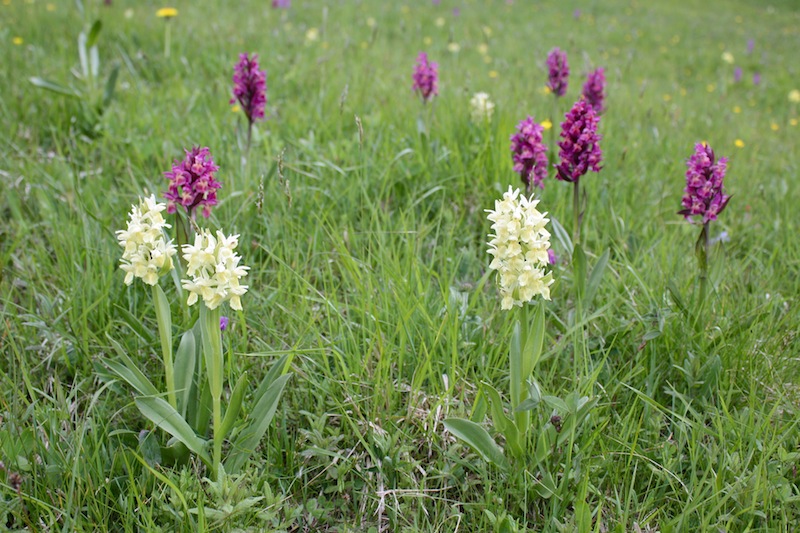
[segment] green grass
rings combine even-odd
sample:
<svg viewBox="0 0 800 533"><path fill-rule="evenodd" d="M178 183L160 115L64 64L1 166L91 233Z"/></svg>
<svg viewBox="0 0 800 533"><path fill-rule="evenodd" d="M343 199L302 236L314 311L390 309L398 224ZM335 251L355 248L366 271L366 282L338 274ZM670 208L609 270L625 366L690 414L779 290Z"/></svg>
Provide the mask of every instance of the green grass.
<svg viewBox="0 0 800 533"><path fill-rule="evenodd" d="M0 300L2 307L0 395L0 529L193 531L199 522L214 530L359 531L493 531L491 516L511 516L521 530L576 531L583 512L592 513L586 531L790 531L799 520L797 347L800 252L797 234L798 108L786 96L797 87L800 14L794 2L684 1L673 4L617 0L557 3L463 1L457 18L450 2L295 2L290 11L272 10L265 1L175 3L170 59L163 57L163 21L154 17L157 2L84 2L82 14L73 2L12 1L0 5L0 211ZM209 474L199 463L175 468L141 461L138 432L153 428L139 415L126 388L108 379L102 361L116 357L110 339L120 342L156 384L163 381L153 309L145 286L124 286L115 234L137 196L166 189L162 172L192 144L211 147L224 187L209 226L239 233L250 289L226 336L230 371L262 375L283 352L295 353L292 380L261 448L237 485L220 489L202 480ZM471 415L481 381L504 391L512 318L502 310L488 268L486 208L519 178L511 171L508 137L526 115L558 122L578 95L587 69L606 66L609 102L601 123L604 169L583 179L589 202L582 235L591 262L608 248L611 262L585 326L592 375L576 377L572 358L575 327L571 265L559 263L547 313L546 357L534 376L546 393L562 397L575 389L599 400L589 420L548 465L555 479L571 476L559 496L542 500L534 490L536 470L506 473L487 464L443 429L444 417ZM731 160L725 185L734 197L711 231L730 239L713 247L710 306L696 334L689 312L698 287L694 245L699 230L677 215L684 183L684 162L700 139ZM33 88L32 75L79 87L76 38L98 18L104 23L99 39L101 77L120 65L117 96L96 125L83 119L78 101ZM233 64L241 51L257 51L267 72L269 121L259 124L248 161L242 162L242 119L228 105ZM568 51L572 72L569 91L553 116L553 96L544 94L544 57L554 45ZM428 111L410 91L413 60L422 49L440 64L440 95ZM550 177L538 206L571 229L571 189ZM481 128L469 123L469 98L486 90L498 107L492 124ZM722 51L729 51L745 74L738 85ZM534 417L542 428L552 413L541 407ZM12 471L23 476L18 493L9 483ZM305 42L310 27L319 28L319 40ZM565 248L554 238L556 254L567 260ZM427 121L428 135L418 133L418 120ZM205 510L187 519L186 507Z"/></svg>

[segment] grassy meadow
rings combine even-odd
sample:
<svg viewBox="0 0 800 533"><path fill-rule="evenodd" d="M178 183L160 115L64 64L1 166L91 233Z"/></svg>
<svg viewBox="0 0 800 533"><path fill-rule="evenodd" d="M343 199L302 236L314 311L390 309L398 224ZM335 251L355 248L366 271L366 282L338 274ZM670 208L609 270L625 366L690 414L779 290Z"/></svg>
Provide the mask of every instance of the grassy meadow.
<svg viewBox="0 0 800 533"><path fill-rule="evenodd" d="M794 531L800 521L799 279L800 105L788 96L800 86L800 6L793 1L679 0L670 3L627 0L536 2L531 0L353 1L294 0L289 9L273 9L267 0L175 2L176 18L156 18L159 2L3 0L0 6L0 300L0 527L13 531L356 531L383 532L579 531L583 532ZM208 146L218 166L220 204L199 225L240 235L238 253L249 268L242 312L223 307L231 323L223 335L226 375L260 378L285 355L292 373L268 431L242 471L218 483L199 459L172 465L160 452L170 437L138 412L130 389L108 370L124 351L158 388L165 380L152 301L144 284L124 285L116 234L138 197L166 191L164 172L192 146ZM485 213L520 176L513 171L508 138L527 115L554 124L543 136L554 158L559 125L580 93L587 71L605 66L608 98L600 124L603 169L580 179L587 201L580 241L592 266L608 251L608 265L592 301L577 314L568 236L572 228L572 189L551 174L537 197L551 221L554 283L546 307L543 356L533 376L548 400L532 411L532 443L563 411L570 392L596 401L586 421L550 451L545 466L521 462L506 470L488 462L443 427L447 417L471 418L492 432L481 387L507 391L513 314L502 310L486 244L491 229ZM679 215L687 159L701 140L729 159L725 187L732 199L712 228L708 300L698 314L698 228ZM242 52L256 52L267 75L267 119L256 124L249 153L245 155L247 120L230 102L234 64ZM439 95L427 106L411 91L413 64L422 50L439 65ZM556 45L568 53L571 71L567 95L559 100L547 92L546 54ZM171 306L175 340L198 316L169 275L161 283ZM96 76L83 76L78 41L100 19ZM497 105L491 122L471 122L469 99L481 90ZM34 86L32 77L81 91L81 99ZM116 91L105 99L106 78L116 71ZM241 412L252 412L255 402L248 392ZM543 496L544 480L554 481L556 488Z"/></svg>

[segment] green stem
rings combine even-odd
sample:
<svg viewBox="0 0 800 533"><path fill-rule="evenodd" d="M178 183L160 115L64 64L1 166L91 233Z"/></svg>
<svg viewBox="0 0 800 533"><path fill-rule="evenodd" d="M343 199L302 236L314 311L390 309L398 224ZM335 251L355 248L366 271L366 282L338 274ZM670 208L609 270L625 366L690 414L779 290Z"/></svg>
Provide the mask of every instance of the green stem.
<svg viewBox="0 0 800 533"><path fill-rule="evenodd" d="M165 29L165 46L164 50L165 58L170 58L170 38L171 34L170 29L170 23L168 19L165 22L166 26Z"/></svg>
<svg viewBox="0 0 800 533"><path fill-rule="evenodd" d="M174 379L174 371L172 353L172 343L171 320L169 304L163 291L159 285L154 285L152 288L154 305L155 309L161 346L165 372L165 377L168 402L172 407L177 409L176 397Z"/></svg>
<svg viewBox="0 0 800 533"><path fill-rule="evenodd" d="M219 308L211 310L204 305L200 309L201 328L203 351L206 364L206 369L213 409L213 457L212 474L215 480L218 480L222 442L225 436L221 432L222 417L221 400L224 375L224 361L222 352L221 333L219 328L220 312Z"/></svg>
<svg viewBox="0 0 800 533"><path fill-rule="evenodd" d="M707 221L703 226L696 247L700 271L700 287L699 302L697 307L696 324L699 328L707 295L708 285L708 269L710 244L709 233L709 224Z"/></svg>
<svg viewBox="0 0 800 533"><path fill-rule="evenodd" d="M580 212L580 201L579 180L574 181L573 196L574 225L573 228L573 245L579 244L580 240L580 225L581 221Z"/></svg>

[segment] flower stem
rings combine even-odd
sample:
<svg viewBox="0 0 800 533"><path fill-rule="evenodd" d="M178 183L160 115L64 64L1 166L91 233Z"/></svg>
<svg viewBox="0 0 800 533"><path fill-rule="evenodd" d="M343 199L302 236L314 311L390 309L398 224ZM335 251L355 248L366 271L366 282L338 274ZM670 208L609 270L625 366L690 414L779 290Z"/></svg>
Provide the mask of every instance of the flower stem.
<svg viewBox="0 0 800 533"><path fill-rule="evenodd" d="M221 339L221 333L219 328L220 318L220 308L210 310L204 304L200 310L201 329L203 350L206 365L206 369L213 410L213 457L212 474L215 480L218 479L219 468L221 460L221 447L225 436L221 432L222 417L221 402L224 368Z"/></svg>
<svg viewBox="0 0 800 533"><path fill-rule="evenodd" d="M166 20L165 23L166 24L165 29L165 39L164 52L165 58L170 58L170 44L171 38L170 40L171 35L170 24L169 20Z"/></svg>
<svg viewBox="0 0 800 533"><path fill-rule="evenodd" d="M707 294L709 253L710 246L709 231L709 222L704 222L696 247L696 252L700 270L700 288L699 301L697 309L697 317L695 318L699 327L699 321L703 311Z"/></svg>
<svg viewBox="0 0 800 533"><path fill-rule="evenodd" d="M156 284L152 287L154 306L155 308L164 366L168 402L172 407L177 408L174 378L174 372L172 354L172 343L171 320L169 304L165 295L160 286Z"/></svg>
<svg viewBox="0 0 800 533"><path fill-rule="evenodd" d="M580 224L581 220L580 213L580 200L579 181L577 178L574 182L573 195L574 226L573 227L573 245L579 244L580 240Z"/></svg>

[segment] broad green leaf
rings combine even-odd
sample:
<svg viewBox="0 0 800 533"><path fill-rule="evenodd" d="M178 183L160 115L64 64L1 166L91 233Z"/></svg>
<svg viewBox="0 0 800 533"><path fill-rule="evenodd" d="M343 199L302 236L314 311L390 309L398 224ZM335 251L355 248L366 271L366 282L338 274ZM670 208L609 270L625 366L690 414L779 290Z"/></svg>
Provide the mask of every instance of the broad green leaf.
<svg viewBox="0 0 800 533"><path fill-rule="evenodd" d="M229 433L233 427L238 417L241 407L247 383L247 373L243 372L233 390L225 412L221 427L219 430L224 439Z"/></svg>
<svg viewBox="0 0 800 533"><path fill-rule="evenodd" d="M261 382L253 397L253 402L257 404L260 400L260 399L278 377L283 375L288 371L290 362L288 353L277 360L272 366Z"/></svg>
<svg viewBox="0 0 800 533"><path fill-rule="evenodd" d="M543 399L545 403L556 410L563 415L569 412L569 409L565 401L555 396L544 396Z"/></svg>
<svg viewBox="0 0 800 533"><path fill-rule="evenodd" d="M210 391L210 388L207 381L203 380L200 384L199 401L195 415L196 415L194 428L195 427L198 434L203 435L207 434L208 431L210 418L213 410L213 403Z"/></svg>
<svg viewBox="0 0 800 533"><path fill-rule="evenodd" d="M28 79L33 85L39 88L47 90L58 94L75 98L79 98L82 96L79 92L72 88L60 85L54 82L37 77L32 77Z"/></svg>
<svg viewBox="0 0 800 533"><path fill-rule="evenodd" d="M546 471L541 471L541 477L536 481L538 482L534 485L534 489L543 499L548 499L556 493L557 489L555 482L551 474Z"/></svg>
<svg viewBox="0 0 800 533"><path fill-rule="evenodd" d="M122 362L122 363L110 360L105 362L108 367L117 375L142 395L155 396L159 394L156 388L127 355L121 345L115 340L109 336L107 336Z"/></svg>
<svg viewBox="0 0 800 533"><path fill-rule="evenodd" d="M220 308L211 310L204 305L200 309L201 338L203 353L206 365L206 370L211 396L212 398L220 398L222 393L224 366L221 341L221 333L219 328L220 312Z"/></svg>
<svg viewBox="0 0 800 533"><path fill-rule="evenodd" d="M175 385L178 402L178 408L182 415L186 417L188 405L190 401L196 364L196 344L194 335L192 330L188 330L182 335L180 343L176 353L175 362Z"/></svg>
<svg viewBox="0 0 800 533"><path fill-rule="evenodd" d="M224 462L226 471L233 473L237 473L246 460L255 450L269 426L277 409L278 404L285 386L291 376L289 373L276 378L254 406L248 418L245 426L232 443L228 459ZM265 378L269 377L269 373Z"/></svg>
<svg viewBox="0 0 800 533"><path fill-rule="evenodd" d="M523 384L532 374L541 357L544 340L545 330L545 316L544 305L537 303L534 306L534 314L530 324L525 325L528 329L526 337L525 347L523 351L522 366L522 382Z"/></svg>
<svg viewBox="0 0 800 533"><path fill-rule="evenodd" d="M510 401L512 407L516 407L522 400L522 390L526 377L522 375L522 327L520 321L516 320L513 327L512 335L509 352L510 376L509 374L510 388Z"/></svg>
<svg viewBox="0 0 800 533"><path fill-rule="evenodd" d="M550 216L550 222L553 229L553 232L556 238L570 257L573 255L573 244L569 235L569 234L555 217Z"/></svg>
<svg viewBox="0 0 800 533"><path fill-rule="evenodd" d="M85 33L81 32L78 38L78 50L82 76L84 80L89 79L88 51L87 42L87 37Z"/></svg>
<svg viewBox="0 0 800 533"><path fill-rule="evenodd" d="M98 50L96 46L92 46L89 50L90 66L90 74L93 79L97 78L99 71L99 54Z"/></svg>
<svg viewBox="0 0 800 533"><path fill-rule="evenodd" d="M118 76L120 68L119 64L116 64L112 69L107 79L104 90L103 99L103 107L105 108L109 105L113 98L115 91Z"/></svg>
<svg viewBox="0 0 800 533"><path fill-rule="evenodd" d="M496 431L503 433L509 425L513 425L513 421L504 413L502 406L502 400L497 390L487 383L483 383L481 390L488 400L493 423Z"/></svg>
<svg viewBox="0 0 800 533"><path fill-rule="evenodd" d="M507 416L503 410L503 405L499 393L489 384L483 383L482 390L489 400L491 414L495 430L501 433L505 436L508 446L514 456L521 457L524 455L524 449L521 442L523 437L527 432L530 418L526 413L522 413L522 416L515 416L516 421Z"/></svg>
<svg viewBox="0 0 800 533"><path fill-rule="evenodd" d="M96 19L89 32L88 37L86 41L86 46L90 48L95 46L100 32L102 28L102 23L100 19Z"/></svg>
<svg viewBox="0 0 800 533"><path fill-rule="evenodd" d="M205 450L205 441L197 436L189 425L167 401L157 397L148 396L136 398L135 402L141 413L159 427L179 440L207 464L211 462Z"/></svg>
<svg viewBox="0 0 800 533"><path fill-rule="evenodd" d="M470 416L470 420L477 423L481 422L484 418L486 414L489 407L486 400L485 395L482 390L479 390L477 394L476 398L473 404L472 412Z"/></svg>
<svg viewBox="0 0 800 533"><path fill-rule="evenodd" d="M592 270L586 287L585 304L590 305L600 285L608 263L609 257L609 251L608 247L600 257Z"/></svg>
<svg viewBox="0 0 800 533"><path fill-rule="evenodd" d="M458 438L462 440L472 448L486 461L502 467L506 467L507 463L502 450L483 427L468 420L457 418L450 418L443 421L445 427Z"/></svg>
<svg viewBox="0 0 800 533"><path fill-rule="evenodd" d="M144 459L151 466L162 463L161 449L157 439L152 431L144 431L138 436L139 451Z"/></svg>
<svg viewBox="0 0 800 533"><path fill-rule="evenodd" d="M125 308L115 304L115 308L123 320L131 329L135 333L148 343L154 342L155 338L154 334L135 316Z"/></svg>

